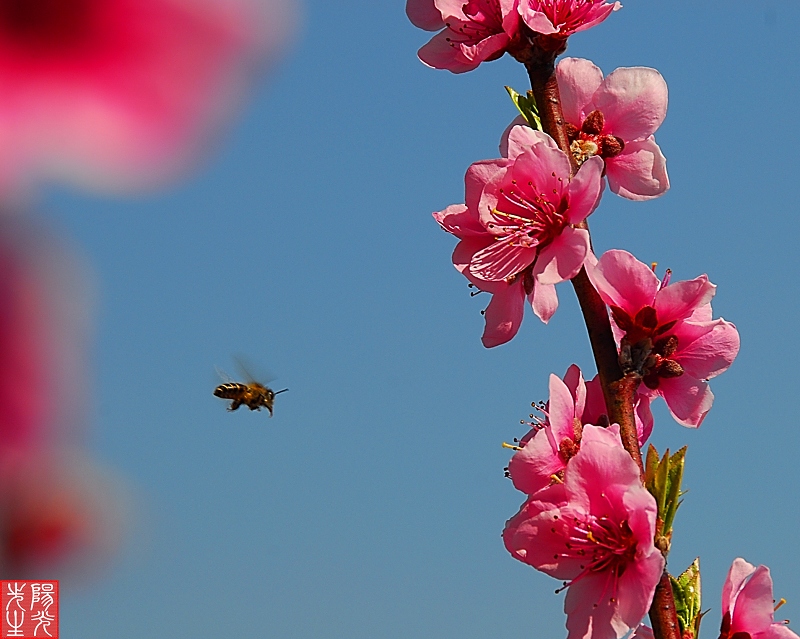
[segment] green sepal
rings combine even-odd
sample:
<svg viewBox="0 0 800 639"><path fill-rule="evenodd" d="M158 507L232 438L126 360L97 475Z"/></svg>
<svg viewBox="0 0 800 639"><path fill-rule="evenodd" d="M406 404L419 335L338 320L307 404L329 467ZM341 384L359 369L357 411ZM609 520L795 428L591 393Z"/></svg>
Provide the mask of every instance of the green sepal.
<svg viewBox="0 0 800 639"><path fill-rule="evenodd" d="M701 619L705 613L701 612L702 603L701 594L701 583L699 563L699 557L682 573L676 578L670 576L678 620L680 624L682 637L686 639L698 639Z"/></svg>
<svg viewBox="0 0 800 639"><path fill-rule="evenodd" d="M662 552L667 553L670 545L673 524L677 510L681 503L683 494L681 486L685 462L686 446L671 456L668 448L661 458L656 449L650 444L645 461L645 486L656 500L658 515L655 539L657 545Z"/></svg>
<svg viewBox="0 0 800 639"><path fill-rule="evenodd" d="M532 91L529 90L526 95L522 95L516 92L513 88L506 86L505 88L514 104L529 126L535 130L542 131L542 126L537 105Z"/></svg>

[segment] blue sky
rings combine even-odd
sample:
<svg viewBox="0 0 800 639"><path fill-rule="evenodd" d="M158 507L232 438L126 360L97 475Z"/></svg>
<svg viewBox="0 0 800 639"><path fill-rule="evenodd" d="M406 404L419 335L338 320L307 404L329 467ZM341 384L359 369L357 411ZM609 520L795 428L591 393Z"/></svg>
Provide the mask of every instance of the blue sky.
<svg viewBox="0 0 800 639"><path fill-rule="evenodd" d="M507 57L460 76L424 68L415 55L428 36L406 22L402 1L307 0L303 26L283 65L260 88L215 155L189 180L160 193L134 198L101 198L52 187L39 202L43 217L76 245L97 276L97 305L90 446L95 454L127 478L136 497L127 544L115 563L92 584L62 584L62 633L84 639L160 637L236 637L379 639L564 636L563 595L552 594L557 583L510 558L499 540L503 525L523 500L502 473L509 456L500 443L519 435L531 401L546 399L548 375L574 362L593 375L589 346L570 287L561 286L559 311L547 328L529 313L516 340L492 351L481 347L483 295L474 299L449 260L455 239L439 230L429 213L463 200L463 174L470 162L496 156L500 133L516 114L502 86L526 89L524 69ZM713 309L739 327L743 348L732 369L713 382L716 404L698 432L681 428L659 407L653 441L659 449L689 446L685 484L690 490L678 515L670 568L677 573L700 554L707 614L703 635L717 634L721 581L735 556L770 565L787 618L800 618L800 555L796 551L799 434L795 424L798 264L796 117L800 7L792 2L631 2L599 27L570 39L569 55L590 58L608 73L619 66L655 66L671 89L668 117L656 136L668 160L672 190L657 201L637 205L607 194L591 220L595 249L624 248L686 280L704 272L719 286ZM237 353L291 391L278 397L274 419L263 413L229 413L213 393L216 366L232 372Z"/></svg>

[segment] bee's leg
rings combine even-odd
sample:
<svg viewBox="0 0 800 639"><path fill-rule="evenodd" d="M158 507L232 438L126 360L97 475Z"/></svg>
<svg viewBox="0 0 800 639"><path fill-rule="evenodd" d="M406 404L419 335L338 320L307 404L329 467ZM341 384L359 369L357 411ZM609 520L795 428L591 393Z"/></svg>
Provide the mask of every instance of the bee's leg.
<svg viewBox="0 0 800 639"><path fill-rule="evenodd" d="M267 409L268 407L270 417L273 417L273 408L271 406L267 406Z"/></svg>
<svg viewBox="0 0 800 639"><path fill-rule="evenodd" d="M228 411L233 411L237 410L240 406L242 401L238 400L233 400L231 404L228 408Z"/></svg>

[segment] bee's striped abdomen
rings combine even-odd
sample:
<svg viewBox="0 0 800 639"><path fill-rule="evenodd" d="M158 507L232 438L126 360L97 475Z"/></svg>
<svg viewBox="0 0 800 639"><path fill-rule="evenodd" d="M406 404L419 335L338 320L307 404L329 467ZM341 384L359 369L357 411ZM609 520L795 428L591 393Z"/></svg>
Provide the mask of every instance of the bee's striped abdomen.
<svg viewBox="0 0 800 639"><path fill-rule="evenodd" d="M240 397L248 390L246 385L232 382L233 383L228 383L222 384L216 387L213 394L218 397L228 399L236 399Z"/></svg>

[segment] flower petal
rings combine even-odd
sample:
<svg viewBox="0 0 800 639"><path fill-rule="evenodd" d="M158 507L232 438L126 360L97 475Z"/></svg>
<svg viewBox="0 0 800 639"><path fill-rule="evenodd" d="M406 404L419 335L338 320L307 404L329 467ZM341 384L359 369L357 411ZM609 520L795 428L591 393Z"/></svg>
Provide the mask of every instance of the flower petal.
<svg viewBox="0 0 800 639"><path fill-rule="evenodd" d="M562 380L569 390L574 400L575 408L574 415L580 418L584 413L587 400L587 389L580 368L573 363L567 370Z"/></svg>
<svg viewBox="0 0 800 639"><path fill-rule="evenodd" d="M648 137L658 129L666 116L668 97L667 85L660 73L654 69L645 67L617 68L605 80L594 96L594 107L602 111L605 121L604 132L618 136L626 142Z"/></svg>
<svg viewBox="0 0 800 639"><path fill-rule="evenodd" d="M454 235L460 239L467 237L477 237L486 236L491 237L472 212L468 210L466 206L462 204L449 205L445 210L438 212L432 214L434 218L444 230Z"/></svg>
<svg viewBox="0 0 800 639"><path fill-rule="evenodd" d="M459 46L453 46L451 39L452 31L445 29L431 38L432 39L418 50L418 57L423 63L433 68L448 70L454 73L463 73L476 69L482 60L466 59Z"/></svg>
<svg viewBox="0 0 800 639"><path fill-rule="evenodd" d="M609 580L609 575L602 573L589 573L569 587L565 601L564 608L567 618L568 639L618 639L624 636L630 628L619 624L616 618L616 611L617 607L610 596L601 596Z"/></svg>
<svg viewBox="0 0 800 639"><path fill-rule="evenodd" d="M510 235L500 240L494 242L474 255L469 271L476 277L491 281L501 281L519 273L525 269L533 262L537 255L536 248L521 246L517 243L519 239L514 235Z"/></svg>
<svg viewBox="0 0 800 639"><path fill-rule="evenodd" d="M542 132L535 130L525 123L524 118L519 116L520 121L516 126L512 126L508 133L507 148L508 158L513 160L525 152L530 150L538 145L542 144L554 151L559 151L558 147L552 137ZM517 122L516 118L513 122Z"/></svg>
<svg viewBox="0 0 800 639"><path fill-rule="evenodd" d="M535 281L533 290L528 297L530 303L536 316L543 322L547 324L558 308L558 299L555 287L554 285L543 284Z"/></svg>
<svg viewBox="0 0 800 639"><path fill-rule="evenodd" d="M587 272L592 283L606 304L614 305L621 308L633 316L644 306L652 305L661 283L652 270L629 253L621 250L610 250L603 254L594 267L587 261Z"/></svg>
<svg viewBox="0 0 800 639"><path fill-rule="evenodd" d="M673 378L661 379L658 392L664 399L673 418L681 424L687 427L694 428L699 427L712 405L714 396L706 382L697 379L685 373L679 377Z"/></svg>
<svg viewBox="0 0 800 639"><path fill-rule="evenodd" d="M480 208L483 192L487 184L499 178L510 163L507 159L494 159L475 162L469 167L465 175L465 205L477 214Z"/></svg>
<svg viewBox="0 0 800 639"><path fill-rule="evenodd" d="M525 445L522 449L514 454L509 462L508 470L515 488L526 494L531 495L548 486L552 483L551 476L564 469L565 464L558 454L558 450L553 448L552 443L544 430L539 430Z"/></svg>
<svg viewBox="0 0 800 639"><path fill-rule="evenodd" d="M716 286L709 282L708 277L704 274L692 280L675 282L658 291L655 297L654 305L656 309L659 323L663 324L673 321L686 319L699 307L709 303L715 294Z"/></svg>
<svg viewBox="0 0 800 639"><path fill-rule="evenodd" d="M756 567L745 560L741 558L737 558L733 561L723 586L722 597L722 608L723 616L728 613L732 612L736 599L748 576L754 572Z"/></svg>
<svg viewBox="0 0 800 639"><path fill-rule="evenodd" d="M666 167L666 160L654 139L651 137L640 141L627 142L621 154L606 160L606 172L609 182L609 186L612 192L628 199L636 201L644 201L661 196L669 189L670 185Z"/></svg>
<svg viewBox="0 0 800 639"><path fill-rule="evenodd" d="M738 332L733 324L721 319L701 324L683 323L678 333L679 349L675 356L676 361L680 363L686 373L698 379L711 379L728 369L738 354L740 346L740 340ZM680 345L689 340L694 332L698 335L684 346Z"/></svg>
<svg viewBox="0 0 800 639"><path fill-rule="evenodd" d="M436 31L445 27L441 12L437 9L434 0L407 0L406 7L406 13L410 21L417 27L429 31Z"/></svg>
<svg viewBox="0 0 800 639"><path fill-rule="evenodd" d="M765 631L773 622L773 584L769 569L762 565L757 567L744 584L736 598L735 605L732 613L731 628L731 633L746 632L755 635Z"/></svg>
<svg viewBox="0 0 800 639"><path fill-rule="evenodd" d="M483 345L487 348L491 348L507 342L513 338L519 330L523 317L525 296L520 279L514 283L510 284L502 282L493 294L492 299L485 311L485 328L482 338Z"/></svg>
<svg viewBox="0 0 800 639"><path fill-rule="evenodd" d="M576 224L582 221L592 213L599 204L604 186L602 175L604 168L603 160L596 155L584 162L568 186L569 198L569 220L571 224Z"/></svg>
<svg viewBox="0 0 800 639"><path fill-rule="evenodd" d="M587 230L568 227L551 243L539 252L533 272L536 282L552 285L568 280L575 276L583 266L589 251L589 234Z"/></svg>
<svg viewBox="0 0 800 639"><path fill-rule="evenodd" d="M590 103L595 92L601 85L603 81L603 73L595 64L588 60L577 58L564 58L559 63L556 70L558 84L565 120L569 123L579 128L588 113L585 108Z"/></svg>
<svg viewBox="0 0 800 639"><path fill-rule="evenodd" d="M568 387L558 376L551 374L549 380L549 392L548 413L550 430L557 451L562 440L566 438L575 440L575 421L576 411L575 400Z"/></svg>
<svg viewBox="0 0 800 639"><path fill-rule="evenodd" d="M534 32L547 35L551 34L558 33L558 29L553 24L545 14L539 11L532 10L526 2L519 3L519 12L525 24Z"/></svg>
<svg viewBox="0 0 800 639"><path fill-rule="evenodd" d="M546 143L540 143L534 145L519 155L511 170L520 187L525 188L531 183L530 188L544 199L556 205L560 204L562 194L568 186L567 179L571 172L569 160L564 152ZM510 140L509 153L514 153ZM537 139L541 142L541 137L537 134Z"/></svg>

